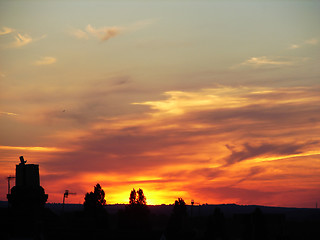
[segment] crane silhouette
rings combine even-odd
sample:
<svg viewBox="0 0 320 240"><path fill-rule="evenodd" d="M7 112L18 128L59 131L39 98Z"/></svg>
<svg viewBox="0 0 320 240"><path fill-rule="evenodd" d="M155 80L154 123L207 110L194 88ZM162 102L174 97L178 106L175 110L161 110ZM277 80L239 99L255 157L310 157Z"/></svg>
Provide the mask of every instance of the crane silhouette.
<svg viewBox="0 0 320 240"><path fill-rule="evenodd" d="M68 198L69 195L76 195L76 193L69 192L69 190L65 190L63 198L63 201L62 212L64 212L65 198Z"/></svg>
<svg viewBox="0 0 320 240"><path fill-rule="evenodd" d="M191 217L193 217L193 207L194 205L198 205L198 214L200 217L200 203L199 202L195 202L192 198L191 203Z"/></svg>

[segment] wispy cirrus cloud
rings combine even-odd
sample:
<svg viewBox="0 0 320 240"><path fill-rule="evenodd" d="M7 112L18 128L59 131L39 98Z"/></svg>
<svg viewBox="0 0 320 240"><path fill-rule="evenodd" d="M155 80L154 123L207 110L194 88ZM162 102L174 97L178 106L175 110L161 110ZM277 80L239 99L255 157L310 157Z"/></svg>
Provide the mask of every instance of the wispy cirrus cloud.
<svg viewBox="0 0 320 240"><path fill-rule="evenodd" d="M249 59L242 63L242 65L257 67L262 66L275 66L288 65L292 65L293 63L293 62L287 59L273 58L271 58L264 56L260 57L253 57Z"/></svg>
<svg viewBox="0 0 320 240"><path fill-rule="evenodd" d="M70 31L70 34L79 39L88 39L89 37L87 32L80 29L74 29Z"/></svg>
<svg viewBox="0 0 320 240"><path fill-rule="evenodd" d="M18 33L16 37L15 35L15 42L13 42L11 46L14 47L18 48L28 44L32 42L33 40L31 36L27 34L23 34L23 35L19 33Z"/></svg>
<svg viewBox="0 0 320 240"><path fill-rule="evenodd" d="M296 65L304 62L308 60L308 58L288 57L272 57L263 56L259 57L252 57L248 59L243 62L232 67L234 69L243 67L260 68L276 68L290 66Z"/></svg>
<svg viewBox="0 0 320 240"><path fill-rule="evenodd" d="M86 32L94 36L102 41L104 41L108 40L113 37L117 36L123 29L120 27L115 26L111 27L107 27L99 28L92 27L89 23L86 28Z"/></svg>
<svg viewBox="0 0 320 240"><path fill-rule="evenodd" d="M288 91L280 89L267 88L263 87L257 87L253 88L249 87L241 87L237 88L225 86L215 88L208 88L197 91L190 92L182 91L169 91L164 93L165 99L156 101L149 101L133 103L131 104L148 106L153 110L150 114L156 117L160 116L181 115L194 111L201 112L199 111L205 112L209 110L234 109L240 109L245 107L249 107L252 103L264 105L265 104L269 105L287 104L305 101L314 101L317 99L311 90L309 94L304 93L305 89L293 88ZM282 97L284 93L286 97Z"/></svg>
<svg viewBox="0 0 320 240"><path fill-rule="evenodd" d="M308 39L302 42L303 43L295 44L291 44L289 47L289 49L297 49L303 47L307 45L317 45L319 42L320 41L316 38L310 38L312 39Z"/></svg>
<svg viewBox="0 0 320 240"><path fill-rule="evenodd" d="M294 143L288 143L282 144L276 143L262 143L257 145L253 145L249 143L244 143L241 150L237 150L235 146L233 146L226 144L227 149L231 151L231 154L226 159L227 164L233 164L238 162L255 158L261 156L284 156L300 154L304 152L304 148L312 146L318 144L317 140L316 142Z"/></svg>
<svg viewBox="0 0 320 240"><path fill-rule="evenodd" d="M2 30L0 30L0 37L2 35L6 35L11 33L15 31L15 29L7 27L2 27Z"/></svg>
<svg viewBox="0 0 320 240"><path fill-rule="evenodd" d="M41 37L35 38L34 38L28 34L19 32L15 29L8 27L2 27L2 30L0 30L0 36L2 35L6 35L11 34L13 35L14 39L15 40L5 46L7 48L19 48L23 46L27 45L33 42L38 41L46 37L46 35L42 35ZM15 33L13 34L11 33Z"/></svg>
<svg viewBox="0 0 320 240"><path fill-rule="evenodd" d="M98 28L94 27L90 24L88 24L84 30L80 29L75 29L70 31L70 34L79 39L88 39L91 37L97 38L97 39L101 41L105 41L118 35L122 32L123 28L115 26L111 27L104 27Z"/></svg>
<svg viewBox="0 0 320 240"><path fill-rule="evenodd" d="M319 41L317 40L319 39L313 38L311 39L305 40L304 43L310 45L317 45Z"/></svg>
<svg viewBox="0 0 320 240"><path fill-rule="evenodd" d="M49 65L53 64L58 60L54 57L46 56L47 57L42 57L41 59L34 62L34 65L39 66L45 65Z"/></svg>
<svg viewBox="0 0 320 240"><path fill-rule="evenodd" d="M33 42L35 42L45 38L47 36L45 35L40 36L42 37L34 38L32 37L28 34L22 34L18 33L15 37L15 41L11 43L8 47L11 48L19 48L29 44Z"/></svg>
<svg viewBox="0 0 320 240"><path fill-rule="evenodd" d="M163 94L168 98L165 100L153 101L149 101L137 103L131 103L137 105L145 105L149 107L155 111L150 114L156 116L182 115L195 109L200 109L204 110L210 108L220 107L222 103L226 107L231 107L240 106L245 103L241 99L231 95L222 99L221 94L229 92L231 93L234 90L230 88L222 88L215 91L212 89L204 89L198 92L169 91Z"/></svg>
<svg viewBox="0 0 320 240"><path fill-rule="evenodd" d="M89 24L83 29L71 29L70 34L79 39L88 39L91 37L93 37L101 41L106 41L119 35L120 34L125 32L136 31L145 27L151 24L152 24L153 21L149 20L144 20L146 21L139 21L129 25L125 26L112 26L96 27Z"/></svg>

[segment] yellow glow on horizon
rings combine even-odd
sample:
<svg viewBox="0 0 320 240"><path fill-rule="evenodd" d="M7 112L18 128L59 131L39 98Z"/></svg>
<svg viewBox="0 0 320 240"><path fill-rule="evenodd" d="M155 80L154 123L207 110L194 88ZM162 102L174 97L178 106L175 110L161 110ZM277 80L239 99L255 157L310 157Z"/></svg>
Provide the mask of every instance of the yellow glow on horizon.
<svg viewBox="0 0 320 240"><path fill-rule="evenodd" d="M79 179L88 186L87 192L93 191L93 187L98 182L105 191L107 204L128 204L131 191L134 187L137 191L140 187L142 189L147 200L147 204L150 205L171 204L179 197L188 198L188 194L187 191L182 191L170 190L173 188L177 188L177 182L161 182L162 179L161 177L154 175L154 176L146 174L139 176L132 176L131 173L118 175L114 174L86 174L82 176L78 176L75 178ZM159 169L158 173L163 173L163 169ZM72 181L68 182L72 184ZM158 179L160 182L157 182Z"/></svg>
<svg viewBox="0 0 320 240"><path fill-rule="evenodd" d="M168 191L162 192L154 190L149 190L148 188L140 187L143 191L146 198L147 205L154 205L169 204L173 204L175 200L179 197L183 197L183 199L188 199L188 195L185 191L173 192ZM125 190L120 192L114 193L110 196L106 191L106 200L107 204L127 204L129 203L129 199L130 193L132 189L127 189ZM135 188L136 191L140 188Z"/></svg>

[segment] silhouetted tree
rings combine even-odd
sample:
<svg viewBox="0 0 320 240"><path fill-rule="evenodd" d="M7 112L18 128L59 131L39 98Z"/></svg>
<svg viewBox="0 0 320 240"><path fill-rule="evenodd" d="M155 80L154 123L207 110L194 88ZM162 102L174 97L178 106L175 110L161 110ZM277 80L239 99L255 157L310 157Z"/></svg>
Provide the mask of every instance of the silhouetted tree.
<svg viewBox="0 0 320 240"><path fill-rule="evenodd" d="M173 210L173 214L179 216L186 216L187 214L187 210L185 202L182 198L178 198L178 200L175 200L174 208Z"/></svg>
<svg viewBox="0 0 320 240"><path fill-rule="evenodd" d="M99 183L98 182L96 186L94 186L94 192L86 193L85 198L84 204L84 208L87 210L101 208L106 204L105 197L105 193L103 189L101 187Z"/></svg>
<svg viewBox="0 0 320 240"><path fill-rule="evenodd" d="M136 201L138 205L146 205L146 197L144 195L143 190L139 188L138 192L137 190L138 195Z"/></svg>
<svg viewBox="0 0 320 240"><path fill-rule="evenodd" d="M188 234L190 238L190 229L187 229L186 225L187 215L187 210L185 202L182 198L179 198L175 201L173 211L170 217L167 228L168 238L171 239L185 239Z"/></svg>
<svg viewBox="0 0 320 240"><path fill-rule="evenodd" d="M106 205L105 195L104 191L99 183L97 183L94 187L94 191L89 193L86 193L85 197L84 206L85 211L87 216L92 219L96 227L103 228L107 227L108 219L108 214L106 210L105 210L103 206Z"/></svg>
<svg viewBox="0 0 320 240"><path fill-rule="evenodd" d="M146 204L146 197L145 197L142 189L139 189L137 192L134 188L130 193L129 200L129 205L126 206L124 211L120 211L119 214L119 227L122 228L140 230L145 230L149 228L149 215L150 213L148 208Z"/></svg>
<svg viewBox="0 0 320 240"><path fill-rule="evenodd" d="M129 200L129 204L132 205L136 203L136 191L133 187L133 189L130 194Z"/></svg>
<svg viewBox="0 0 320 240"><path fill-rule="evenodd" d="M137 192L133 187L133 189L130 194L129 200L129 204L132 205L146 205L146 197L144 195L143 190L139 188L139 189Z"/></svg>
<svg viewBox="0 0 320 240"><path fill-rule="evenodd" d="M253 239L257 239L262 240L267 239L267 232L266 227L265 218L260 208L256 208L252 214L251 215L251 225L252 223L251 230L251 235Z"/></svg>
<svg viewBox="0 0 320 240"><path fill-rule="evenodd" d="M206 235L206 239L221 239L221 240L226 238L225 233L225 220L224 215L221 210L219 207L215 208L214 213L208 217Z"/></svg>

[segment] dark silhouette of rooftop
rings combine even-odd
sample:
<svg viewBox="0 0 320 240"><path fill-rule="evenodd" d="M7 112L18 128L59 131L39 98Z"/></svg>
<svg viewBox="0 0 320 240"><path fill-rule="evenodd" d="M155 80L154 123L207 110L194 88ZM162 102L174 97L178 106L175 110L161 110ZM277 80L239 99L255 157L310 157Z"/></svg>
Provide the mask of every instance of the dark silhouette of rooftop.
<svg viewBox="0 0 320 240"><path fill-rule="evenodd" d="M45 194L44 188L40 186L39 165L33 164L26 164L26 161L23 156L20 156L20 164L16 165L16 169L15 186L11 188L11 193L7 195L8 201L11 206L15 208L19 208L24 209L31 208L44 207L49 195Z"/></svg>

